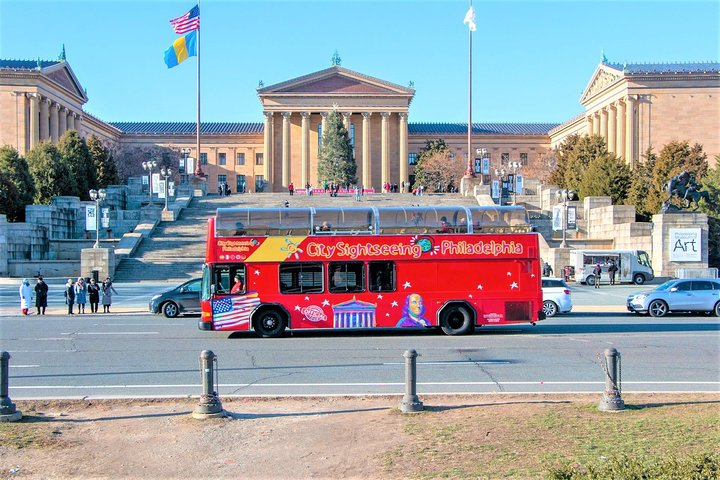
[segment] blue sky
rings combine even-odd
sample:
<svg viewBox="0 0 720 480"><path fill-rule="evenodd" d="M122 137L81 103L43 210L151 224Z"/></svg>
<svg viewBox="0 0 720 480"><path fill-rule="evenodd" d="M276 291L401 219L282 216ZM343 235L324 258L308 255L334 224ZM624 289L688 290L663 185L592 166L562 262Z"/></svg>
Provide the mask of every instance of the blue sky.
<svg viewBox="0 0 720 480"><path fill-rule="evenodd" d="M468 6L468 1L344 1L237 1L201 0L202 121L262 122L262 110L256 92L260 79L267 86L330 67L334 50L338 51L345 68L405 86L412 80L417 93L410 107L410 122L467 122L468 32L462 21ZM578 100L604 53L610 62L719 61L719 35L720 1L482 1L474 0L478 29L473 35L473 122L564 122L582 111ZM68 61L90 98L84 109L105 121L194 121L196 105L196 58L192 58L169 70L163 62L163 52L176 38L168 20L186 12L197 2L189 0L143 2L95 0L71 1L0 0L0 58L56 60L64 43Z"/></svg>

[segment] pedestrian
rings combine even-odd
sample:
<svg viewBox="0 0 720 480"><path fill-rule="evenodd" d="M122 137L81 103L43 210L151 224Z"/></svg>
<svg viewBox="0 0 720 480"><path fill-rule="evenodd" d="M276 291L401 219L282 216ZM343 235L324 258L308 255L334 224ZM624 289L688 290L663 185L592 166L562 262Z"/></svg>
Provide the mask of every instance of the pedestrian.
<svg viewBox="0 0 720 480"><path fill-rule="evenodd" d="M544 265L544 269L543 276L547 277L551 277L553 274L553 270L551 266L548 262L545 262Z"/></svg>
<svg viewBox="0 0 720 480"><path fill-rule="evenodd" d="M615 285L615 279L616 273L618 269L617 265L614 259L610 259L608 263L609 263L608 270L609 275L610 285Z"/></svg>
<svg viewBox="0 0 720 480"><path fill-rule="evenodd" d="M85 314L85 305L87 302L87 296L88 290L87 285L82 277L78 277L77 281L75 284L75 293L76 303L78 306L78 314Z"/></svg>
<svg viewBox="0 0 720 480"><path fill-rule="evenodd" d="M291 181L288 185L288 191L290 196L293 196L294 194L294 185Z"/></svg>
<svg viewBox="0 0 720 480"><path fill-rule="evenodd" d="M360 188L356 185L354 188L354 192L355 200L356 202L360 202L361 200Z"/></svg>
<svg viewBox="0 0 720 480"><path fill-rule="evenodd" d="M69 278L66 283L64 292L65 302L68 307L68 315L72 315L74 314L73 310L73 306L75 302L75 293L74 284L71 278Z"/></svg>
<svg viewBox="0 0 720 480"><path fill-rule="evenodd" d="M37 315L45 315L47 305L48 289L48 285L44 281L42 276L38 276L36 284L34 288L35 292L35 304L37 311Z"/></svg>
<svg viewBox="0 0 720 480"><path fill-rule="evenodd" d="M600 262L597 262L597 263L593 269L593 273L595 277L594 282L594 288L599 288L602 270L602 268Z"/></svg>
<svg viewBox="0 0 720 480"><path fill-rule="evenodd" d="M98 307L100 295L100 287L97 283L94 278L90 278L90 282L87 286L88 299L90 304L91 313L98 313Z"/></svg>
<svg viewBox="0 0 720 480"><path fill-rule="evenodd" d="M104 310L103 314L104 313L110 313L110 307L112 304L112 295L117 293L114 288L111 280L108 276L101 287L102 298L102 302Z"/></svg>
<svg viewBox="0 0 720 480"><path fill-rule="evenodd" d="M32 294L33 290L30 286L28 279L24 278L21 283L19 289L19 293L21 304L21 310L23 315L28 315L28 312L32 298Z"/></svg>

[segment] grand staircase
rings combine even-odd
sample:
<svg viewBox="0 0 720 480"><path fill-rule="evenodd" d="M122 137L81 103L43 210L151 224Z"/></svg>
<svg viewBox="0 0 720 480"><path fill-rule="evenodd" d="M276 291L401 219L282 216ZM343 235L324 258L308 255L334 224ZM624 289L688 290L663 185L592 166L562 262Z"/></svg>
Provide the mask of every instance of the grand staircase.
<svg viewBox="0 0 720 480"><path fill-rule="evenodd" d="M149 238L144 239L133 256L122 260L116 269L115 282L158 281L167 281L177 283L200 276L204 260L207 222L208 217L214 215L217 208L226 207L283 207L287 200L290 207L318 207L397 206L420 205L424 206L453 205L477 206L477 201L471 197L463 197L458 194L426 194L420 197L407 194L372 194L364 195L359 203L354 201L354 196L348 194L331 197L327 195L316 195L310 196L298 194L290 196L286 193L260 193L220 197L216 195L195 198L181 213L175 221L159 223Z"/></svg>

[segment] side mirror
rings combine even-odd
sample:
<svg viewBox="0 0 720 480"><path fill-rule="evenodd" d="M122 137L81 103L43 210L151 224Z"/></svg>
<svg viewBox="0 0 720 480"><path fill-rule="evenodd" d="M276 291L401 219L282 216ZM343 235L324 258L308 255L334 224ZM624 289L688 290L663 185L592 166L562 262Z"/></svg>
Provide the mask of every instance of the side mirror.
<svg viewBox="0 0 720 480"><path fill-rule="evenodd" d="M181 287L180 289L180 293L186 293L188 291L187 287Z"/></svg>
<svg viewBox="0 0 720 480"><path fill-rule="evenodd" d="M212 284L210 286L210 292L213 296L216 292L215 291L215 286L216 285Z"/></svg>
<svg viewBox="0 0 720 480"><path fill-rule="evenodd" d="M671 289L670 287L670 292L674 292L678 291L678 288L676 287L672 287Z"/></svg>

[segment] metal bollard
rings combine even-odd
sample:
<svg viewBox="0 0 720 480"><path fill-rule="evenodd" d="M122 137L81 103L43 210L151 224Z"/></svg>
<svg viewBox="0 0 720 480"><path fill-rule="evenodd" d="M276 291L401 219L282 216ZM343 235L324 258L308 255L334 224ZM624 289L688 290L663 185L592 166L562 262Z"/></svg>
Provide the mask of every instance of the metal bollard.
<svg viewBox="0 0 720 480"><path fill-rule="evenodd" d="M20 420L22 417L22 413L16 409L15 405L11 400L9 396L9 360L11 356L7 351L3 351L0 355L0 422L12 422Z"/></svg>
<svg viewBox="0 0 720 480"><path fill-rule="evenodd" d="M605 374L605 388L602 399L599 404L599 410L604 411L620 411L625 409L625 404L621 397L620 361L621 355L615 348L610 348L605 350L604 355L605 357L603 367Z"/></svg>
<svg viewBox="0 0 720 480"><path fill-rule="evenodd" d="M405 359L405 393L400 404L400 410L404 413L411 413L423 411L423 405L416 393L416 358L418 355L414 348L405 352L403 355Z"/></svg>
<svg viewBox="0 0 720 480"><path fill-rule="evenodd" d="M203 387L203 391L200 398L200 402L193 411L192 416L197 419L217 418L224 417L225 413L218 395L214 388L217 383L214 375L217 359L216 355L210 350L203 350L200 355L201 377Z"/></svg>

